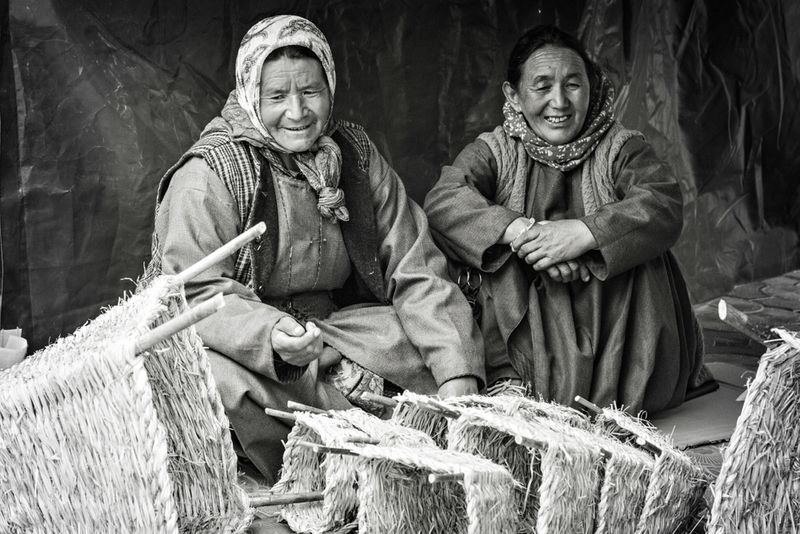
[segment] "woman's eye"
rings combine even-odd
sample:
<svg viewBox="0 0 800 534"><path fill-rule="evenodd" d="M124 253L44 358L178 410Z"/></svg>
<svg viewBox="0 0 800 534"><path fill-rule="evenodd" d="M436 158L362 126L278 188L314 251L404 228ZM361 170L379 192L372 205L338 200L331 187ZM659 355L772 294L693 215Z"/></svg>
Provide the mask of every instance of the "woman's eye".
<svg viewBox="0 0 800 534"><path fill-rule="evenodd" d="M275 95L269 95L262 98L262 100L265 100L271 102L277 102L282 101L285 97L285 95L277 94Z"/></svg>
<svg viewBox="0 0 800 534"><path fill-rule="evenodd" d="M318 90L308 90L304 91L304 93L305 96L316 96L320 94L320 91Z"/></svg>
<svg viewBox="0 0 800 534"><path fill-rule="evenodd" d="M569 83L571 84L567 84L567 88L571 89L572 90L576 90L581 88L581 85L577 83Z"/></svg>

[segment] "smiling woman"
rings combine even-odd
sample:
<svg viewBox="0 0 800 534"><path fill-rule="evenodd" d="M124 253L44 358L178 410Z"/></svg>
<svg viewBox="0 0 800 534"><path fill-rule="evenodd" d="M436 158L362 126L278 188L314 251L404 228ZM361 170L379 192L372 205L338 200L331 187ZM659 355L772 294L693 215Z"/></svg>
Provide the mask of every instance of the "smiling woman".
<svg viewBox="0 0 800 534"><path fill-rule="evenodd" d="M280 146L291 152L307 152L322 134L332 112L332 101L321 63L308 49L296 45L279 49L268 56L262 68L261 77L260 111L262 122L267 131ZM289 163L291 159L287 158L283 163Z"/></svg>
<svg viewBox="0 0 800 534"><path fill-rule="evenodd" d="M324 409L347 408L361 403L361 392L400 388L445 396L477 392L485 377L479 333L465 300L455 285L446 280L446 260L431 240L423 210L407 197L401 181L360 126L332 118L337 79L327 39L310 21L294 16L276 16L257 23L244 37L236 59L236 87L218 117L211 121L193 147L166 173L159 187L151 272L177 273L261 220L268 228L258 245L246 248L186 284L186 297L194 304L222 291L227 306L196 326L208 352L211 368L227 414L243 450L265 476L272 479L278 471L289 429L284 421L267 416L263 408L286 409L289 400Z"/></svg>
<svg viewBox="0 0 800 534"><path fill-rule="evenodd" d="M643 408L651 413L679 404L703 381L703 347L683 277L669 248L678 238L682 225L682 198L677 180L639 133L623 128L613 116L614 89L577 40L553 26L537 26L522 36L512 50L504 90L503 124L466 147L452 165L443 167L441 178L426 198L425 208L438 245L452 258L455 268L469 271L459 279L483 279L476 298L486 351L488 381L507 378L531 384L534 394L569 405L577 394L604 406L616 402L635 412Z"/></svg>

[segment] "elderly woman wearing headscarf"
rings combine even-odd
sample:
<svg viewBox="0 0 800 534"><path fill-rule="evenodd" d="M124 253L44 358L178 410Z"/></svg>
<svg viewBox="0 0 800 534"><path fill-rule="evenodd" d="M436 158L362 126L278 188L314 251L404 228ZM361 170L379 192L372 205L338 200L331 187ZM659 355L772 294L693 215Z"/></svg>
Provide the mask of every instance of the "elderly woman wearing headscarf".
<svg viewBox="0 0 800 534"><path fill-rule="evenodd" d="M244 37L236 60L236 85L220 115L208 124L197 143L167 172L159 188L151 272L177 273L261 220L269 228L261 240L188 283L185 291L190 302L202 301L221 290L227 306L197 325L198 334L208 348L211 367L227 413L244 452L266 476L273 477L279 468L288 426L264 415L263 407L286 409L289 399L325 409L352 407L364 390L379 393L390 387L446 396L478 392L484 381L482 342L463 295L446 277L446 259L432 242L423 210L406 196L403 185L360 126L332 119L336 80L330 48L324 36L311 22L296 16L276 16L257 23Z"/></svg>
<svg viewBox="0 0 800 534"><path fill-rule="evenodd" d="M450 166L444 167L440 179L426 197L425 207L434 237L446 253L470 272L472 291L482 278L476 299L486 348L488 381L503 377L528 383L535 394L569 405L578 394L604 406L615 401L632 411L655 412L682 403L690 389L707 379L702 372L703 344L682 275L669 247L675 243L683 226L681 189L673 173L638 132L625 129L613 117L613 88L576 39L552 26L539 26L521 36L511 54L504 92L503 124L469 144Z"/></svg>

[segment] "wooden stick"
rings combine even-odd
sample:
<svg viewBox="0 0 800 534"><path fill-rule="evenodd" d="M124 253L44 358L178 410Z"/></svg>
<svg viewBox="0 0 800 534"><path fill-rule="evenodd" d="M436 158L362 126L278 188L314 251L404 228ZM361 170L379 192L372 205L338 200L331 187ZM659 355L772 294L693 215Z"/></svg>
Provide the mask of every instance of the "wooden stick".
<svg viewBox="0 0 800 534"><path fill-rule="evenodd" d="M601 415L603 413L601 408L587 399L580 396L576 396L574 400L579 404L587 411L596 416Z"/></svg>
<svg viewBox="0 0 800 534"><path fill-rule="evenodd" d="M176 275L184 284L199 274L217 263L230 256L235 252L251 241L260 236L266 231L266 223L260 222L227 243L218 248L210 254Z"/></svg>
<svg viewBox="0 0 800 534"><path fill-rule="evenodd" d="M320 490L316 492L278 494L256 495L249 496L249 506L252 508L267 506L304 503L307 502L314 502L323 500L323 494Z"/></svg>
<svg viewBox="0 0 800 534"><path fill-rule="evenodd" d="M420 408L437 413L447 418L456 419L460 416L459 412L446 406L441 405L432 399L421 399L419 406Z"/></svg>
<svg viewBox="0 0 800 534"><path fill-rule="evenodd" d="M324 453L345 455L358 456L357 452L353 450L345 448L330 447L321 444L304 441L297 441L296 445L309 448L314 452L318 454Z"/></svg>
<svg viewBox="0 0 800 534"><path fill-rule="evenodd" d="M535 446L539 448L545 448L549 445L546 443L541 441L528 438L521 436L515 436L516 443L521 445L528 446ZM599 447L602 456L607 460L611 459L612 453L603 447Z"/></svg>
<svg viewBox="0 0 800 534"><path fill-rule="evenodd" d="M397 406L398 402L394 399L373 393L368 391L361 392L361 398L367 401L373 402L387 407L393 408Z"/></svg>
<svg viewBox="0 0 800 534"><path fill-rule="evenodd" d="M317 414L321 414L326 415L328 412L325 410L310 406L290 400L286 403L288 408L296 411L303 411L312 413Z"/></svg>
<svg viewBox="0 0 800 534"><path fill-rule="evenodd" d="M266 407L264 410L265 413L270 416L286 420L292 423L296 423L296 416L292 413Z"/></svg>
<svg viewBox="0 0 800 534"><path fill-rule="evenodd" d="M630 430L623 427L616 421L610 418L608 420L612 422L617 428L617 429L634 438L636 445L655 455L660 455L662 451L658 446L650 442L643 437ZM597 416L602 415L603 411L600 407L588 400L580 396L576 396L575 401L588 411ZM609 455L607 458L611 456L609 451Z"/></svg>
<svg viewBox="0 0 800 534"><path fill-rule="evenodd" d="M169 338L178 332L211 315L225 305L222 294L218 293L211 298L156 327L144 334L136 340L134 350L136 354L146 351L158 343Z"/></svg>
<svg viewBox="0 0 800 534"><path fill-rule="evenodd" d="M457 481L460 482L464 480L464 473L432 473L428 475L428 482L432 484L437 483L453 481Z"/></svg>
<svg viewBox="0 0 800 534"><path fill-rule="evenodd" d="M741 333L752 339L763 346L767 347L767 342L749 326L749 320L747 315L726 302L724 299L720 299L718 306L718 315L720 319Z"/></svg>
<svg viewBox="0 0 800 534"><path fill-rule="evenodd" d="M378 439L367 436L362 437L358 436L354 436L346 439L347 443L358 444L367 444L376 445L380 444L380 440Z"/></svg>

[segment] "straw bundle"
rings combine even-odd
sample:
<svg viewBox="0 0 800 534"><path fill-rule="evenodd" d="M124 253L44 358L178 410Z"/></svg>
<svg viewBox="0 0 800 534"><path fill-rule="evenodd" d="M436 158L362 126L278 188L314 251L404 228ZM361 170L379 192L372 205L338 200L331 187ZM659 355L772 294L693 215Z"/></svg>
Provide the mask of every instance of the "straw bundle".
<svg viewBox="0 0 800 534"><path fill-rule="evenodd" d="M552 402L543 401L517 395L500 394L488 396L484 395L474 395L458 397L444 402L452 406L477 407L483 407L495 410L508 415L517 415L526 419L542 419L558 421L573 427L587 430L591 428L591 422L584 414L572 408Z"/></svg>
<svg viewBox="0 0 800 534"><path fill-rule="evenodd" d="M186 309L180 281L165 277L156 279L150 287L111 308L91 322L0 375L0 467L0 480L15 500L14 511L0 518L13 528L77 531L241 532L249 525L252 511L246 506L244 494L236 486L236 461L227 424L200 342L190 328L143 355L133 355L133 339Z"/></svg>
<svg viewBox="0 0 800 534"><path fill-rule="evenodd" d="M434 446L432 439L426 435L377 418L357 409L343 411L332 411L325 415L300 412L296 413L296 422L288 437L283 458L283 465L280 479L272 488L273 493L284 494L322 491L323 501L287 505L281 511L283 517L294 531L320 533L344 526L355 520L358 501L356 490L358 483L356 457L344 455L328 454L323 457L308 447L302 446L303 441L335 447L349 446L354 441L365 438L377 438L383 443Z"/></svg>
<svg viewBox="0 0 800 534"><path fill-rule="evenodd" d="M439 411L430 409L430 397L407 391L402 394L393 398L397 403L392 416L392 421L405 427L418 430L432 437L437 446L443 448L447 447L447 417Z"/></svg>
<svg viewBox="0 0 800 534"><path fill-rule="evenodd" d="M762 357L755 377L748 388L742 411L729 445L724 451L722 466L714 487L714 497L708 529L711 534L734 532L753 533L769 532L782 534L799 531L800 525L800 427L797 423L800 419L800 338L783 330L775 330L783 340L782 344L770 350Z"/></svg>
<svg viewBox="0 0 800 534"><path fill-rule="evenodd" d="M515 532L517 528L517 514L513 504L512 494L514 483L507 470L487 460L466 454L442 450L431 447L387 446L358 446L359 462L359 497L361 502L358 514L359 532L363 534L415 534L421 532L436 532L482 534L504 534ZM430 473L463 475L463 480L429 484L427 478Z"/></svg>
<svg viewBox="0 0 800 534"><path fill-rule="evenodd" d="M177 513L173 497L173 485L168 473L167 441L164 429L158 420L142 359L134 355L132 339L107 342L99 339L76 350L74 344L63 340L50 347L35 360L30 359L0 374L0 487L4 509L0 516L0 532L141 532L177 533ZM62 361L57 374L47 367L47 359ZM71 355L79 356L71 364L68 360Z"/></svg>
<svg viewBox="0 0 800 534"><path fill-rule="evenodd" d="M475 408L462 408L460 417L449 424L449 447L455 450L480 454L507 467L523 489L516 493L515 500L520 515L522 529L542 534L566 532L575 533L591 533L602 458L602 450L589 440L580 441L578 435L564 436L570 427L563 423L551 421L543 422L533 418L528 419ZM511 442L525 444L524 448L509 446Z"/></svg>
<svg viewBox="0 0 800 534"><path fill-rule="evenodd" d="M597 443L611 453L605 462L603 480L596 512L595 534L635 534L644 506L655 462L652 456L633 447L602 436L594 436Z"/></svg>
<svg viewBox="0 0 800 534"><path fill-rule="evenodd" d="M669 439L644 421L632 417L623 411L607 408L597 417L598 431L613 435L624 441L632 441L635 436L641 437L648 443L653 444L658 448L659 452L652 470L643 509L636 530L636 534L670 534L676 531L691 518L707 486L702 469L698 466L686 455L674 447Z"/></svg>

